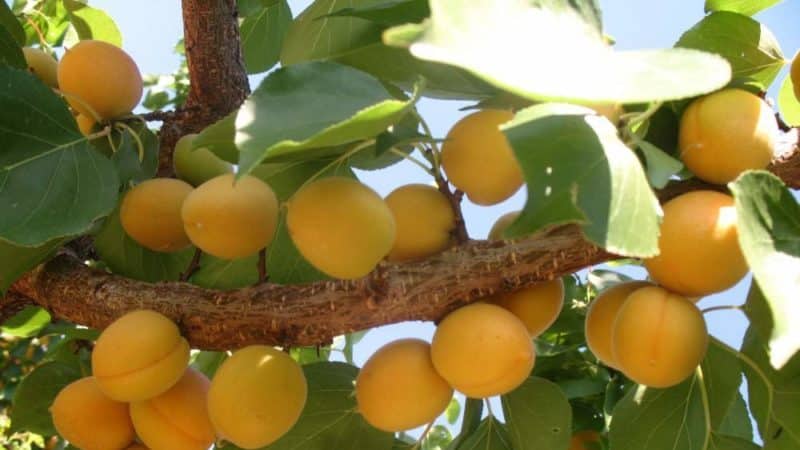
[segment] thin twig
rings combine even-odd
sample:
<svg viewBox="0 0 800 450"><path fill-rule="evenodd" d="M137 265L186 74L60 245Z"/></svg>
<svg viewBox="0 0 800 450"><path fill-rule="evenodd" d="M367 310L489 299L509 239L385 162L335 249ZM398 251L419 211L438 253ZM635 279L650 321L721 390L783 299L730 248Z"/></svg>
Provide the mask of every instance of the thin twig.
<svg viewBox="0 0 800 450"><path fill-rule="evenodd" d="M449 185L440 172L435 174L435 180L439 191L447 197L455 214L455 227L452 233L454 238L458 244L462 244L470 240L466 227L466 222L465 222L461 205L463 199L464 193L458 189L454 190L451 190Z"/></svg>
<svg viewBox="0 0 800 450"><path fill-rule="evenodd" d="M197 270L199 266L200 259L202 255L202 251L198 247L194 253L189 265L185 271L180 276L179 280L186 283Z"/></svg>
<svg viewBox="0 0 800 450"><path fill-rule="evenodd" d="M264 283L268 281L268 277L266 263L266 249L262 249L259 251L258 266L258 284Z"/></svg>
<svg viewBox="0 0 800 450"><path fill-rule="evenodd" d="M718 311L734 310L738 311L742 311L742 309L741 305L718 305L720 306L715 306L706 308L701 311L704 314L711 312Z"/></svg>

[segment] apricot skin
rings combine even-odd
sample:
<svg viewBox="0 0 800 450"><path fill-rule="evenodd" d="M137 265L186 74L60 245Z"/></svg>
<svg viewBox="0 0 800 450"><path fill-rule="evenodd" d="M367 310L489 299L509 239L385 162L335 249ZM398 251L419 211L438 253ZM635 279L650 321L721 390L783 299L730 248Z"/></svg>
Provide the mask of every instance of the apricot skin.
<svg viewBox="0 0 800 450"><path fill-rule="evenodd" d="M142 401L156 396L170 389L183 375L189 360L189 347L187 342L181 335L176 325L163 315L150 310L139 310L124 315L105 329L97 340L92 355L93 372L102 391L113 399L126 402Z"/></svg>
<svg viewBox="0 0 800 450"><path fill-rule="evenodd" d="M453 396L453 389L436 371L432 363L430 353L430 344L420 339L402 339L390 343L381 348L372 355L361 370L356 381L356 395L359 411L368 423L379 429L389 432L398 432L408 430L429 423L444 412Z"/></svg>
<svg viewBox="0 0 800 450"><path fill-rule="evenodd" d="M189 368L174 386L159 396L140 402L130 403L130 414L137 434L142 442L153 450L207 450L215 440L215 433L207 413L207 394L210 384L208 378L197 370Z"/></svg>
<svg viewBox="0 0 800 450"><path fill-rule="evenodd" d="M564 285L561 278L511 292L497 295L485 300L496 304L510 311L524 323L529 332L531 337L537 337L553 324L560 314L564 301Z"/></svg>
<svg viewBox="0 0 800 450"><path fill-rule="evenodd" d="M708 346L708 334L705 322L701 312L693 303L684 297L659 287L652 286L642 288L631 293L619 312L614 327L612 341L612 350L614 357L623 373L637 383L656 388L666 388L680 383L692 375L704 357Z"/></svg>
<svg viewBox="0 0 800 450"><path fill-rule="evenodd" d="M234 174L225 174L212 179L198 187L187 197L182 209L182 216L185 229L192 243L204 252L225 260L232 260L250 256L269 245L273 240L278 221L278 200L273 190L266 183L252 176L245 176L236 181Z"/></svg>
<svg viewBox="0 0 800 450"><path fill-rule="evenodd" d="M480 205L491 205L499 203L511 197L523 185L523 174L510 145L505 136L499 129L500 125L511 120L514 116L512 112L503 110L482 110L469 115L457 122L449 132L442 146L442 166L451 183L466 194L473 203Z"/></svg>
<svg viewBox="0 0 800 450"><path fill-rule="evenodd" d="M396 237L391 251L386 258L391 261L406 261L419 259L434 255L446 249L451 244L451 233L455 227L455 215L448 199L436 188L421 184L411 184L399 188L390 193L385 200L393 215L396 226Z"/></svg>
<svg viewBox="0 0 800 450"><path fill-rule="evenodd" d="M88 136L92 134L94 127L96 123L92 118L79 113L75 118L77 124L80 131L84 136Z"/></svg>
<svg viewBox="0 0 800 450"><path fill-rule="evenodd" d="M329 276L342 279L355 279L367 275L392 249L396 234L396 225L392 212L383 199L370 188L353 179L340 177L329 177L311 183L300 189L288 202L287 225L290 236L300 252L312 265Z"/></svg>
<svg viewBox="0 0 800 450"><path fill-rule="evenodd" d="M793 84L793 88L794 92L796 98L800 101L800 51L795 56L792 62L790 70L790 76Z"/></svg>
<svg viewBox="0 0 800 450"><path fill-rule="evenodd" d="M219 436L244 449L254 449L268 445L277 440L292 428L297 421L305 405L307 394L307 385L303 371L293 359L283 352L267 346L249 346L237 351L221 365L214 377L208 395L208 410L211 421Z"/></svg>
<svg viewBox="0 0 800 450"><path fill-rule="evenodd" d="M441 376L458 391L472 398L485 398L510 392L525 381L533 368L535 360L535 350L528 331L523 323L513 314L501 307L486 303L476 303L461 308L449 314L438 326L433 338L431 355L434 366Z"/></svg>
<svg viewBox="0 0 800 450"><path fill-rule="evenodd" d="M109 43L93 40L83 40L68 50L59 62L57 74L58 84L72 108L83 114L96 119L112 119L130 113L139 102L143 92L142 77L136 64L130 56L121 49Z"/></svg>
<svg viewBox="0 0 800 450"><path fill-rule="evenodd" d="M569 450L590 450L583 444L588 443L599 442L600 440L599 434L595 431L591 430L587 430L578 432L573 435L570 441L570 446Z"/></svg>
<svg viewBox="0 0 800 450"><path fill-rule="evenodd" d="M207 148L199 148L192 150L192 142L199 135L195 134L189 134L180 138L176 144L173 155L174 169L177 177L195 186L198 186L211 179L224 174L233 173L233 166L229 163L219 158Z"/></svg>
<svg viewBox="0 0 800 450"><path fill-rule="evenodd" d="M601 362L610 367L619 369L612 351L612 339L613 327L618 313L625 301L632 292L647 286L652 286L649 282L637 281L632 281L613 286L603 291L596 297L588 308L585 324L585 335L587 344L590 350Z"/></svg>
<svg viewBox="0 0 800 450"><path fill-rule="evenodd" d="M50 55L40 49L31 47L24 47L22 50L27 64L30 71L45 84L53 88L58 88L57 72L58 62Z"/></svg>
<svg viewBox="0 0 800 450"><path fill-rule="evenodd" d="M697 99L688 106L680 121L679 145L681 158L687 167L699 178L710 183L725 184L735 179L746 169L765 169L772 158L778 133L778 128L773 111L765 101L755 95L741 89L727 89Z"/></svg>
<svg viewBox="0 0 800 450"><path fill-rule="evenodd" d="M739 246L734 201L731 196L714 191L694 191L675 198L663 205L664 216L659 239L660 255L645 260L644 264L652 278L659 284L672 291L688 297L700 297L725 290L733 286L747 274L748 267Z"/></svg>
<svg viewBox="0 0 800 450"><path fill-rule="evenodd" d="M184 202L192 191L191 185L180 180L167 178L155 178L141 183L126 193L120 208L120 219L122 227L131 238L144 247L157 252L175 252L189 247L191 243L185 231L181 215L181 209Z"/></svg>
<svg viewBox="0 0 800 450"><path fill-rule="evenodd" d="M104 395L93 377L86 377L69 384L58 393L50 409L55 427L60 435L82 450L121 450L126 448L134 441L135 435L133 426L128 411L128 405L124 403L115 401Z"/></svg>
<svg viewBox="0 0 800 450"><path fill-rule="evenodd" d="M505 239L503 236L506 229L519 217L520 213L519 211L514 211L505 214L499 218L497 220L493 225L488 235L488 240L493 241L497 241Z"/></svg>

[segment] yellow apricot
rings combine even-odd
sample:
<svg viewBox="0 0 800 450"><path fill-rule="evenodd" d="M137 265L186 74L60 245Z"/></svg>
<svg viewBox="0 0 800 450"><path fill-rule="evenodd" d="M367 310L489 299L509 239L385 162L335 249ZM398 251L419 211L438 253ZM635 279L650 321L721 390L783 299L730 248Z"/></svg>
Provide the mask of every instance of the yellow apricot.
<svg viewBox="0 0 800 450"><path fill-rule="evenodd" d="M132 402L145 400L156 396L170 389L184 375L189 359L189 345L181 335L177 326L165 316L151 310L138 310L127 314L118 319L106 328L97 340L92 355L92 365L94 374L100 387L107 396L119 401Z"/></svg>
<svg viewBox="0 0 800 450"><path fill-rule="evenodd" d="M800 51L795 56L792 62L790 70L790 76L792 81L794 93L796 98L800 101Z"/></svg>
<svg viewBox="0 0 800 450"><path fill-rule="evenodd" d="M390 343L377 350L364 365L359 374L356 383L356 395L359 411L366 421L377 428L389 432L398 432L412 429L430 422L444 412L453 396L453 389L436 371L431 360L431 345L421 339L401 339Z"/></svg>
<svg viewBox="0 0 800 450"><path fill-rule="evenodd" d="M601 362L610 367L619 369L612 352L612 336L614 324L619 311L631 293L646 286L651 286L651 283L643 281L632 281L615 285L606 289L597 296L589 307L586 315L585 326L585 336L587 344L590 350Z"/></svg>
<svg viewBox="0 0 800 450"><path fill-rule="evenodd" d="M391 251L386 258L391 261L406 261L418 259L437 254L449 247L451 240L451 233L455 227L455 215L447 197L434 187L421 184L412 184L403 186L395 190L386 197L385 201L392 213L396 224L396 237Z"/></svg>
<svg viewBox="0 0 800 450"><path fill-rule="evenodd" d="M355 279L368 274L391 251L396 235L396 225L391 211L384 200L370 188L353 179L341 177L329 177L311 183L302 188L289 200L286 220L289 234L300 252L314 267L330 276L342 279Z"/></svg>
<svg viewBox="0 0 800 450"><path fill-rule="evenodd" d="M505 214L499 218L497 220L493 225L488 235L488 240L493 241L504 240L503 234L508 227L518 218L521 212L519 211L514 211Z"/></svg>
<svg viewBox="0 0 800 450"><path fill-rule="evenodd" d="M523 185L523 174L510 145L505 136L499 129L500 125L511 120L514 116L513 112L502 110L482 110L469 115L457 122L449 132L442 146L442 166L452 184L466 193L470 200L479 205L491 205L499 203L511 197Z"/></svg>
<svg viewBox="0 0 800 450"><path fill-rule="evenodd" d="M570 446L569 450L589 450L589 448L583 444L590 443L599 442L600 438L599 434L595 431L591 430L587 430L578 432L573 435L570 441Z"/></svg>
<svg viewBox="0 0 800 450"><path fill-rule="evenodd" d="M695 304L684 297L670 292L660 287L652 286L639 289L630 294L618 314L612 334L612 354L624 374L636 382L650 387L665 388L678 384L690 376L705 356L708 343L708 332L702 314Z"/></svg>
<svg viewBox="0 0 800 450"><path fill-rule="evenodd" d="M84 136L88 136L92 134L94 127L96 123L95 120L88 116L78 113L75 117L79 129Z"/></svg>
<svg viewBox="0 0 800 450"><path fill-rule="evenodd" d="M431 350L432 361L437 371L454 388L470 398L482 398L505 394L516 388L526 380L534 366L535 354L533 343L525 326L518 318L504 308L489 303L476 303L461 308L449 314L438 326L433 338Z"/></svg>
<svg viewBox="0 0 800 450"><path fill-rule="evenodd" d="M270 186L257 178L247 175L236 181L232 173L213 178L197 188L187 197L182 209L182 216L185 229L192 243L205 252L222 259L233 260L250 256L269 245L273 240L278 221L278 200Z"/></svg>
<svg viewBox="0 0 800 450"><path fill-rule="evenodd" d="M531 337L537 337L553 324L560 314L564 301L564 282L560 279L543 282L533 286L502 294L498 294L483 301L494 303L510 311L524 323L529 332Z"/></svg>
<svg viewBox="0 0 800 450"><path fill-rule="evenodd" d="M126 193L120 206L120 219L122 227L131 238L144 247L157 252L175 252L189 247L191 243L184 229L184 225L181 216L181 209L184 202L193 190L192 186L180 180L167 178L155 178L141 183Z"/></svg>
<svg viewBox="0 0 800 450"><path fill-rule="evenodd" d="M133 445L125 449L126 450L151 450L141 444L136 443L136 444Z"/></svg>
<svg viewBox="0 0 800 450"><path fill-rule="evenodd" d="M680 124L679 145L681 158L687 167L699 178L710 183L725 184L735 179L746 169L765 169L772 158L778 133L778 128L773 111L765 101L755 95L741 89L726 89L694 100L684 112Z"/></svg>
<svg viewBox="0 0 800 450"><path fill-rule="evenodd" d="M216 436L207 411L207 395L210 385L208 378L197 370L190 367L173 387L156 397L143 401L130 403L130 413L137 435L149 447L154 450L207 450L213 443Z"/></svg>
<svg viewBox="0 0 800 450"><path fill-rule="evenodd" d="M50 409L54 425L59 434L73 445L83 450L121 450L126 448L134 441L135 435L133 425L129 416L127 404L110 399L100 390L94 377L85 377L66 386L57 395Z"/></svg>
<svg viewBox="0 0 800 450"><path fill-rule="evenodd" d="M700 297L725 290L733 286L747 274L748 267L739 246L734 201L731 196L713 191L694 191L674 198L663 205L664 216L659 239L660 255L643 261L652 279L669 290L690 297Z"/></svg>
<svg viewBox="0 0 800 450"><path fill-rule="evenodd" d="M49 54L40 49L31 47L24 47L22 50L29 70L45 84L53 88L58 88L57 72L58 62Z"/></svg>
<svg viewBox="0 0 800 450"><path fill-rule="evenodd" d="M219 158L207 148L202 147L192 150L192 143L198 134L187 134L179 139L176 144L173 155L173 162L176 175L180 178L195 186L198 186L211 179L221 175L233 172L233 166L229 163Z"/></svg>
<svg viewBox="0 0 800 450"><path fill-rule="evenodd" d="M304 374L299 365L287 354L271 347L255 345L238 350L220 366L213 379L208 394L208 410L210 419L219 436L244 449L254 449L268 445L277 440L292 428L299 418L305 404L307 395L307 386Z"/></svg>

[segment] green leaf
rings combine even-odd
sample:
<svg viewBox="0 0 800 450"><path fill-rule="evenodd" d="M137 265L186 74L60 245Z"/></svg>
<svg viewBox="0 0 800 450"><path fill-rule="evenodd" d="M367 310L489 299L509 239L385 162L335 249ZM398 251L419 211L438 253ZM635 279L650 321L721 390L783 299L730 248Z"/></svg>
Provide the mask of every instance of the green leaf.
<svg viewBox="0 0 800 450"><path fill-rule="evenodd" d="M47 436L56 434L49 409L53 401L62 388L81 377L80 370L75 366L57 362L50 362L40 366L25 377L17 389L14 399L11 413L12 431L27 431Z"/></svg>
<svg viewBox="0 0 800 450"><path fill-rule="evenodd" d="M481 419L484 407L484 403L483 399L473 399L465 397L464 411L461 428L459 433L449 446L447 450L455 450L459 449L461 445L471 434L477 430L481 423Z"/></svg>
<svg viewBox="0 0 800 450"><path fill-rule="evenodd" d="M722 435L713 432L708 450L757 450L762 448L752 442L738 437Z"/></svg>
<svg viewBox="0 0 800 450"><path fill-rule="evenodd" d="M276 442L262 450L301 450L360 449L391 449L394 437L393 433L382 432L368 425L357 411L354 392L354 381L358 372L358 368L342 363L330 363L326 362L303 366L309 389L306 406L298 422L289 432Z"/></svg>
<svg viewBox="0 0 800 450"><path fill-rule="evenodd" d="M571 409L566 397L558 385L539 377L529 377L522 385L501 398L506 425L514 450L532 450L546 448L564 448L568 445L572 432L572 423Z"/></svg>
<svg viewBox="0 0 800 450"><path fill-rule="evenodd" d="M4 28L0 25L0 65L6 65L20 69L27 69L27 64L22 51L18 43L15 41L13 36Z"/></svg>
<svg viewBox="0 0 800 450"><path fill-rule="evenodd" d="M23 338L35 336L50 323L51 319L49 312L37 306L28 306L14 316L4 322L0 328L1 332L8 335Z"/></svg>
<svg viewBox="0 0 800 450"><path fill-rule="evenodd" d="M569 223L581 223L585 235L593 242L613 253L626 256L648 257L657 254L659 204L649 186L643 169L636 155L618 138L616 129L605 119L592 113L587 109L570 105L542 104L519 112L513 121L502 127L522 168L527 183L528 195L527 202L519 218L506 232L506 236L518 236L532 233L548 226ZM630 229L636 229L638 233L630 233Z"/></svg>
<svg viewBox="0 0 800 450"><path fill-rule="evenodd" d="M705 12L718 11L728 11L750 16L777 4L783 0L706 0L705 5Z"/></svg>
<svg viewBox="0 0 800 450"><path fill-rule="evenodd" d="M280 0L262 8L256 13L246 16L240 26L241 30L241 43L245 64L248 74L260 73L268 70L276 64L279 59L284 37L292 21L292 13L286 0Z"/></svg>
<svg viewBox="0 0 800 450"><path fill-rule="evenodd" d="M118 180L111 162L94 150L79 130L65 103L46 86L27 72L0 66L0 83L4 88L0 93L0 142L4 142L0 154L0 217L0 238L24 246L38 246L54 239L81 234L89 230L94 221L107 215L114 207L117 201Z"/></svg>
<svg viewBox="0 0 800 450"><path fill-rule="evenodd" d="M753 273L771 308L774 321L770 342L770 361L774 367L781 368L800 348L800 328L793 323L793 318L800 317L800 304L797 300L797 293L800 289L800 208L792 194L778 177L764 171L755 171L746 173L728 185L734 194L737 215L739 241L748 264Z"/></svg>
<svg viewBox="0 0 800 450"><path fill-rule="evenodd" d="M328 62L310 62L280 69L269 75L241 107L236 119L236 145L240 150L240 173L248 173L263 161L288 160L301 160L309 158L309 150L340 145L364 139L373 138L404 117L417 100L416 96L407 101L396 100L386 90L378 80L364 73L346 66Z"/></svg>
<svg viewBox="0 0 800 450"><path fill-rule="evenodd" d="M14 282L22 275L48 259L59 249L65 240L58 239L36 247L22 247L0 240L0 261L5 261L0 266L0 296L2 296L10 286Z"/></svg>
<svg viewBox="0 0 800 450"><path fill-rule="evenodd" d="M228 354L225 352L209 351L200 351L195 354L191 363L191 366L205 375L210 379L212 379L214 375L223 362L228 358Z"/></svg>
<svg viewBox="0 0 800 450"><path fill-rule="evenodd" d="M237 164L239 160L239 151L234 142L236 131L235 125L237 112L235 111L204 129L192 142L192 149L204 148L208 149L222 159L233 164Z"/></svg>
<svg viewBox="0 0 800 450"><path fill-rule="evenodd" d="M630 389L628 393L615 407L610 432L611 447L617 450L699 450L706 449L709 443L711 431L708 427L709 414L704 405L703 381L698 374L676 386L668 389L653 389L641 386Z"/></svg>
<svg viewBox="0 0 800 450"><path fill-rule="evenodd" d="M25 33L14 13L4 0L3 2L0 2L0 28L3 28L11 35L18 46L25 45Z"/></svg>
<svg viewBox="0 0 800 450"><path fill-rule="evenodd" d="M794 89L793 82L790 76L786 76L782 84L778 94L778 104L782 119L791 126L800 126L800 101L795 94Z"/></svg>
<svg viewBox="0 0 800 450"><path fill-rule="evenodd" d="M457 399L453 398L448 405L447 409L445 411L445 415L446 419L450 425L454 425L458 420L461 413L461 405Z"/></svg>
<svg viewBox="0 0 800 450"><path fill-rule="evenodd" d="M502 0L430 0L431 19L419 25L404 25L386 30L383 40L390 45L408 46L412 54L420 59L445 63L464 68L494 85L535 100L560 100L632 103L685 98L713 91L725 85L730 80L730 68L722 58L702 52L680 49L617 52L609 47L585 8L575 7L567 2Z"/></svg>
<svg viewBox="0 0 800 450"><path fill-rule="evenodd" d="M516 450L517 447L512 446L511 438L505 425L493 417L489 416L481 422L479 427L464 440L457 448L459 450Z"/></svg>
<svg viewBox="0 0 800 450"><path fill-rule="evenodd" d="M111 17L103 11L89 6L77 0L63 0L68 13L68 17L80 40L99 40L111 43L118 47L122 47L122 36L119 29Z"/></svg>
<svg viewBox="0 0 800 450"><path fill-rule="evenodd" d="M656 146L646 141L641 141L636 144L645 156L647 176L650 183L655 189L660 189L666 186L671 177L679 173L684 167L681 162Z"/></svg>
<svg viewBox="0 0 800 450"><path fill-rule="evenodd" d="M285 220L285 214L281 214L275 236L267 251L267 269L271 282L279 284L301 284L329 279L329 277L321 272L313 266L302 256L290 237Z"/></svg>
<svg viewBox="0 0 800 450"><path fill-rule="evenodd" d="M743 439L751 442L753 438L753 428L748 407L741 393L737 392L735 398L722 422L715 430L722 434Z"/></svg>
<svg viewBox="0 0 800 450"><path fill-rule="evenodd" d="M202 287L221 290L230 290L250 286L258 282L258 254L245 258L234 260L225 260L217 258L204 253L200 260L199 267L192 276L190 281Z"/></svg>
<svg viewBox="0 0 800 450"><path fill-rule="evenodd" d="M760 83L765 88L771 84L785 63L783 54L777 40L770 30L757 21L744 15L725 11L710 14L681 36L675 46L685 48L696 49L718 54L727 60L733 69L733 78L751 78Z"/></svg>
<svg viewBox="0 0 800 450"><path fill-rule="evenodd" d="M355 17L368 20L386 26L398 25L410 22L419 22L426 18L430 15L430 9L427 0L385 0L381 3L351 7L345 7L323 17Z"/></svg>
<svg viewBox="0 0 800 450"><path fill-rule="evenodd" d="M742 379L742 369L738 359L723 348L723 344L712 337L705 357L702 363L702 368L704 376L703 380L707 394L708 402L708 412L712 429L718 429L727 415L736 400Z"/></svg>
<svg viewBox="0 0 800 450"><path fill-rule="evenodd" d="M159 143L158 137L145 125L141 123L133 124L129 129L124 129L121 133L115 130L114 134L119 136L119 142L115 143L116 149L110 158L116 167L121 184L126 185L132 182L136 183L155 177L158 167ZM140 154L140 143L142 146Z"/></svg>
<svg viewBox="0 0 800 450"><path fill-rule="evenodd" d="M304 365L321 362L327 362L330 358L331 352L331 348L327 346L323 346L321 347L293 347L290 351L290 356L298 362L298 364Z"/></svg>

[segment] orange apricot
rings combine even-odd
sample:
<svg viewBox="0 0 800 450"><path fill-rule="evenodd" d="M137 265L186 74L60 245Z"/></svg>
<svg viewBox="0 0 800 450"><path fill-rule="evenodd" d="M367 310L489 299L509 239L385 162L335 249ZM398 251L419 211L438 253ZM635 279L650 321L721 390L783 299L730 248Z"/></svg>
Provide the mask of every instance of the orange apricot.
<svg viewBox="0 0 800 450"><path fill-rule="evenodd" d="M495 241L504 239L503 235L505 231L519 216L521 212L519 211L513 211L505 214L496 220L489 232L488 236L488 240Z"/></svg>
<svg viewBox="0 0 800 450"><path fill-rule="evenodd" d="M447 197L434 187L422 184L412 184L403 186L393 191L386 197L385 201L392 213L396 224L396 235L393 246L387 258L391 261L406 261L418 259L437 254L447 248L451 243L451 233L455 227L455 215Z"/></svg>
<svg viewBox="0 0 800 450"><path fill-rule="evenodd" d="M494 303L510 311L524 323L532 338L538 336L553 324L558 317L564 304L564 284L561 278L544 282L523 289L493 296L485 301Z"/></svg>
<svg viewBox="0 0 800 450"><path fill-rule="evenodd" d="M22 50L27 64L30 71L45 84L53 88L58 88L57 72L58 62L49 54L38 48L28 47L24 47Z"/></svg>
<svg viewBox="0 0 800 450"><path fill-rule="evenodd" d="M189 247L191 243L184 229L184 225L181 216L181 209L184 202L193 190L192 186L180 180L168 178L156 178L142 182L127 192L124 197L120 207L120 222L126 233L135 241L144 247L157 252L175 252Z"/></svg>

